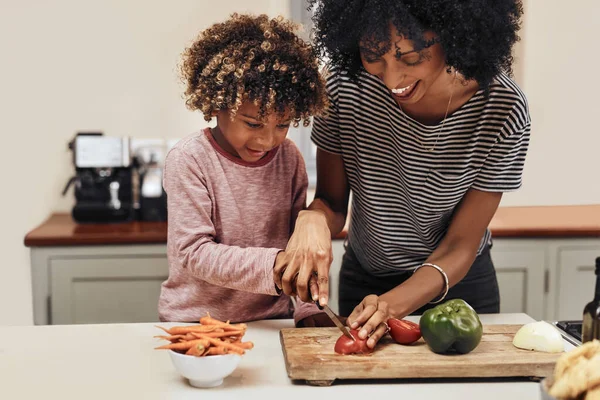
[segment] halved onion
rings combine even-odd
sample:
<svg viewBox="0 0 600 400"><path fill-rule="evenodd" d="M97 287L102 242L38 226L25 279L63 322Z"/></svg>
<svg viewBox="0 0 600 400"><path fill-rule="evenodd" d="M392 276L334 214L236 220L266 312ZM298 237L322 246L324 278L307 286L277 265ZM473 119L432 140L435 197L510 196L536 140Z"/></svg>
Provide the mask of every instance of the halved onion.
<svg viewBox="0 0 600 400"><path fill-rule="evenodd" d="M563 340L558 330L548 323L544 321L539 321L523 325L516 333L513 340L513 345L518 348L529 350L544 352L555 353L564 351L564 345Z"/></svg>

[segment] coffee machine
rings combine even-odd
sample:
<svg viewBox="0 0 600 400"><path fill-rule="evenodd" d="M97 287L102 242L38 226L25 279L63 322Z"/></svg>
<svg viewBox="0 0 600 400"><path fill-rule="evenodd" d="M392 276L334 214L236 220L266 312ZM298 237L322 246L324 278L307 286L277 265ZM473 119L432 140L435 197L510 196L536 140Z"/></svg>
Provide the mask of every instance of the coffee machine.
<svg viewBox="0 0 600 400"><path fill-rule="evenodd" d="M88 133L78 133L68 145L73 154L73 162L75 169L75 174L69 181L63 191L64 196L67 192L70 186L74 184L75 198L75 204L72 210L72 216L75 221L81 223L93 223L124 222L134 219L133 194L133 169L130 151L130 138L105 136L101 133L92 132Z"/></svg>

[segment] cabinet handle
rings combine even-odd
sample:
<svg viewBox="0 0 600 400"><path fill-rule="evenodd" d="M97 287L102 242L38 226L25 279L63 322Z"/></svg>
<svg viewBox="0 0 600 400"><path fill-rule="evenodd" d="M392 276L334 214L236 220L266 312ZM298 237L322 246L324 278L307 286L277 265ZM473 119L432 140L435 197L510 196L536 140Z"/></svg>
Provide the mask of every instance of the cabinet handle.
<svg viewBox="0 0 600 400"><path fill-rule="evenodd" d="M544 272L544 293L547 294L549 293L550 287L550 281L549 270L546 269Z"/></svg>
<svg viewBox="0 0 600 400"><path fill-rule="evenodd" d="M47 315L47 325L52 325L52 319L51 296L48 296L47 299L47 311L46 309Z"/></svg>

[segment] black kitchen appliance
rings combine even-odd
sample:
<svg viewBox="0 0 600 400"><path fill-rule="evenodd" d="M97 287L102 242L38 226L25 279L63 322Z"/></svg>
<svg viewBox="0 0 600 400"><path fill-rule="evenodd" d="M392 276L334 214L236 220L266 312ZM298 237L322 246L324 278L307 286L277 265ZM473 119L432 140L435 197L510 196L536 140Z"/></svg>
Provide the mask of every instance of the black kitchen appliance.
<svg viewBox="0 0 600 400"><path fill-rule="evenodd" d="M68 182L63 192L64 196L71 185L74 185L75 204L72 209L72 216L75 221L82 223L97 223L120 222L132 220L134 216L133 203L132 167L128 137L113 137L105 136L101 133L78 133L70 143L68 148L72 150L75 174Z"/></svg>

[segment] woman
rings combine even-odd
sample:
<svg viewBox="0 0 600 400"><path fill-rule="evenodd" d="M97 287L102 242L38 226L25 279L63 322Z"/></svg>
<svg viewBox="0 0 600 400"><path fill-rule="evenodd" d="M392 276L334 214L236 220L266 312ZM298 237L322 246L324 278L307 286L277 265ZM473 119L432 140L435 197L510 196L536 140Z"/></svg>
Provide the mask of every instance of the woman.
<svg viewBox="0 0 600 400"><path fill-rule="evenodd" d="M353 195L348 241L340 273L340 315L348 316L347 325L360 328L359 337L371 336L367 344L372 347L387 332L386 318L418 314L434 304L452 298L463 298L480 313L499 313L499 295L495 271L490 257L491 237L488 227L504 192L519 189L529 140L530 122L526 98L510 77L512 60L511 51L517 37L523 4L517 0L468 0L457 2L442 0L319 0L314 18L318 48L331 59L327 85L331 106L327 116L315 119L311 138L318 148L317 159L318 178L315 201L297 217L295 228L284 255L273 269L276 281L286 294L298 293L302 300L327 301L327 280L331 257L331 238L343 229L347 216L350 190ZM323 325L322 316L313 316L305 325Z"/></svg>

